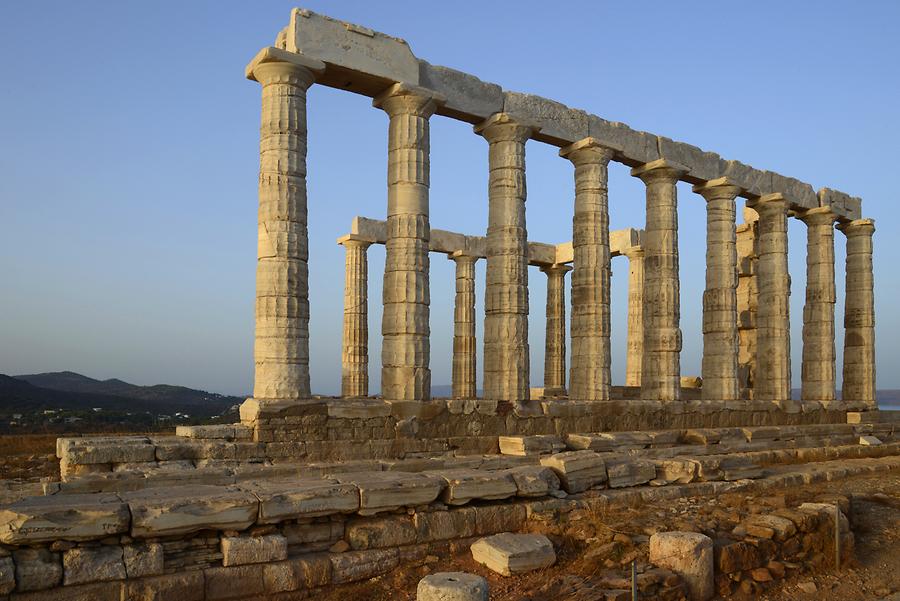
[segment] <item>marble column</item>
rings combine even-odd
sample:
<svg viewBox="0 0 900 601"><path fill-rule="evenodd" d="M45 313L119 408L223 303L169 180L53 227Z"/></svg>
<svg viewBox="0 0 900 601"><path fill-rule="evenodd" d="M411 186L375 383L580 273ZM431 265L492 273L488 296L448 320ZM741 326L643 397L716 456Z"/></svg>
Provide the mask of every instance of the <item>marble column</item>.
<svg viewBox="0 0 900 601"><path fill-rule="evenodd" d="M573 269L567 265L556 264L542 267L541 271L547 275L546 330L545 338L544 397L560 397L566 395L566 361L565 274Z"/></svg>
<svg viewBox="0 0 900 601"><path fill-rule="evenodd" d="M476 126L475 130L489 142L489 214L488 218L484 344L484 397L493 400L519 401L529 399L528 291L528 256L525 205L526 196L525 175L525 145L534 129L518 123L505 113L498 113Z"/></svg>
<svg viewBox="0 0 900 601"><path fill-rule="evenodd" d="M707 222L706 279L703 297L703 317L702 398L706 400L734 400L739 398L738 374L737 287L736 216L735 199L742 190L725 177L693 186L693 191L702 195L707 203Z"/></svg>
<svg viewBox="0 0 900 601"><path fill-rule="evenodd" d="M838 229L845 234L847 245L845 301L842 399L846 401L863 401L874 404L876 387L874 289L872 254L873 250L874 219L860 219L839 225Z"/></svg>
<svg viewBox="0 0 900 601"><path fill-rule="evenodd" d="M790 278L788 269L787 202L783 195L775 193L760 197L753 206L759 215L758 228L759 233L757 339L757 366L754 399L783 401L791 399L791 371L789 314Z"/></svg>
<svg viewBox="0 0 900 601"><path fill-rule="evenodd" d="M440 101L432 92L404 84L395 84L374 99L373 105L389 114L388 157L388 186L386 252L383 290L382 395L390 400L429 400L431 392L429 307L430 303L429 278L430 227L429 220L429 119Z"/></svg>
<svg viewBox="0 0 900 601"><path fill-rule="evenodd" d="M611 381L610 370L610 263L608 197L608 164L615 150L603 146L595 138L586 138L562 149L559 155L570 160L575 165L575 201L573 221L573 257L571 334L572 350L570 380L570 398L578 400L608 400Z"/></svg>
<svg viewBox="0 0 900 601"><path fill-rule="evenodd" d="M756 362L758 291L757 281L758 267L758 214L745 204L743 212L744 222L736 227L736 239L738 274L737 299L738 329L738 364L740 399L752 399L756 373Z"/></svg>
<svg viewBox="0 0 900 601"><path fill-rule="evenodd" d="M807 225L807 271L806 294L803 316L803 336L801 382L801 399L822 401L835 399L836 374L834 309L836 301L835 278L834 226L837 217L829 207L820 207L805 211L798 218Z"/></svg>
<svg viewBox="0 0 900 601"><path fill-rule="evenodd" d="M641 378L643 351L643 297L644 275L644 252L642 246L632 246L623 252L629 261L628 307L627 324L627 345L625 386L636 387L641 386Z"/></svg>
<svg viewBox="0 0 900 601"><path fill-rule="evenodd" d="M316 74L324 69L324 63L270 47L260 52L247 69L248 77L262 84L258 227L258 256L256 280L254 359L255 363L254 398L302 399L310 397L309 343L308 255L306 168L307 135L306 116L307 91L314 81Z"/></svg>
<svg viewBox="0 0 900 601"><path fill-rule="evenodd" d="M338 239L338 243L345 247L345 275L342 353L342 373L341 388L343 397L368 397L368 283L367 250L372 242L350 235Z"/></svg>
<svg viewBox="0 0 900 601"><path fill-rule="evenodd" d="M478 257L458 251L448 257L456 264L456 286L452 370L452 397L459 399L473 399L477 397L476 380L476 335L475 312L475 267Z"/></svg>
<svg viewBox="0 0 900 601"><path fill-rule="evenodd" d="M646 186L646 224L643 243L645 257L644 262L643 318L644 332L641 385L641 397L646 400L676 401L680 399L680 355L682 340L680 326L680 287L679 276L677 199L676 184L687 168L661 158L631 170L632 175L641 178Z"/></svg>

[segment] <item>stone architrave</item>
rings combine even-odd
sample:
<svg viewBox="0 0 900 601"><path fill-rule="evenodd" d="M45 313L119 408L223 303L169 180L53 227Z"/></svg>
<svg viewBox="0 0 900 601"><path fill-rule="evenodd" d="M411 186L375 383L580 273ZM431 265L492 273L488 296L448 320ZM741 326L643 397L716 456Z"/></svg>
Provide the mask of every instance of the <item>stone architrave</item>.
<svg viewBox="0 0 900 601"><path fill-rule="evenodd" d="M373 99L373 106L383 109L389 116L387 232L383 295L382 395L389 400L429 400L431 395L429 305L429 253L430 239L429 208L429 156L430 152L429 119L443 99L433 92L404 84L395 84Z"/></svg>
<svg viewBox="0 0 900 601"><path fill-rule="evenodd" d="M570 381L570 398L580 400L608 400L611 381L610 370L610 255L608 201L608 164L614 153L614 149L604 146L597 139L588 137L560 150L560 156L568 159L575 165L575 201L573 221L573 257L571 330L572 350Z"/></svg>
<svg viewBox="0 0 900 601"><path fill-rule="evenodd" d="M632 246L623 252L629 261L628 313L627 320L627 344L625 385L631 387L641 387L642 356L643 352L643 297L644 275L644 252L642 246Z"/></svg>
<svg viewBox="0 0 900 601"><path fill-rule="evenodd" d="M642 179L646 186L646 226L643 240L644 256L643 325L644 333L641 384L642 398L648 400L675 401L680 400L680 356L682 337L679 325L680 319L677 200L676 184L687 168L663 158L632 169L631 174Z"/></svg>
<svg viewBox="0 0 900 601"><path fill-rule="evenodd" d="M260 52L247 69L248 77L262 84L258 230L258 258L256 279L255 328L254 359L255 363L254 398L307 399L310 395L309 355L308 245L306 171L307 136L306 113L307 91L324 67L321 61L269 47Z"/></svg>
<svg viewBox="0 0 900 601"><path fill-rule="evenodd" d="M489 215L487 235L487 250L484 343L484 398L509 401L529 400L528 289L528 255L525 204L526 198L525 173L525 144L535 130L531 127L518 123L506 113L497 113L475 127L475 132L481 134L489 143Z"/></svg>
<svg viewBox="0 0 900 601"><path fill-rule="evenodd" d="M706 400L734 400L739 398L738 373L737 288L737 263L735 217L735 199L742 190L727 178L721 178L694 186L693 191L702 195L707 202L706 288L703 297L703 321L702 398Z"/></svg>
<svg viewBox="0 0 900 601"><path fill-rule="evenodd" d="M367 250L372 242L349 234L339 239L338 243L344 246L346 255L345 272L343 332L342 349L342 373L341 388L343 397L368 397L368 281Z"/></svg>
<svg viewBox="0 0 900 601"><path fill-rule="evenodd" d="M787 201L781 193L764 195L754 203L753 207L759 215L758 227L759 231L757 337L757 366L754 399L782 401L791 399L790 327L789 322L790 278L788 270Z"/></svg>
<svg viewBox="0 0 900 601"><path fill-rule="evenodd" d="M454 327L452 373L452 397L459 399L473 399L477 397L476 380L476 357L477 351L476 340L475 305L475 267L478 257L458 250L448 258L456 264L456 290L454 314Z"/></svg>
<svg viewBox="0 0 900 601"><path fill-rule="evenodd" d="M544 397L558 397L566 395L566 361L565 274L573 269L567 265L556 264L540 268L547 276L546 329L545 342Z"/></svg>
<svg viewBox="0 0 900 601"><path fill-rule="evenodd" d="M807 272L806 295L803 316L803 337L801 383L801 400L827 401L835 399L835 388L836 374L834 309L836 301L835 276L834 225L837 217L830 207L820 207L805 211L798 218L807 225Z"/></svg>
<svg viewBox="0 0 900 601"><path fill-rule="evenodd" d="M845 234L847 244L845 301L842 399L846 401L863 401L874 404L876 387L875 346L874 282L872 257L875 226L873 219L859 219L837 226Z"/></svg>

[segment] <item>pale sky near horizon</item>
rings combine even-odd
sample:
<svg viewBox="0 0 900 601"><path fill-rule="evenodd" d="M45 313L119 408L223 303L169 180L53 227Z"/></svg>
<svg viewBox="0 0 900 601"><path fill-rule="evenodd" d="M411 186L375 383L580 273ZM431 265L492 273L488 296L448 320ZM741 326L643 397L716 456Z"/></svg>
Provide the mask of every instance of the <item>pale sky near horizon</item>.
<svg viewBox="0 0 900 601"><path fill-rule="evenodd" d="M10 2L0 5L0 50L7 63L0 107L0 374L67 370L142 384L171 383L237 395L251 391L260 89L242 77L245 64L288 23L291 2ZM900 103L900 2L661 2L382 2L305 0L305 8L404 38L419 58L468 72L512 90L539 94L630 126L700 146L723 156L863 197L865 216L876 219L875 248L878 387L900 389L900 313L892 311L900 256L900 211L895 177ZM339 392L344 255L334 239L346 233L353 215L385 218L387 116L363 97L314 85L309 94L309 210L310 214L312 383L315 393ZM431 227L482 235L487 223L487 145L467 124L436 116L432 121ZM700 323L705 251L705 202L684 183L678 187L682 284L683 375L699 374L702 343ZM527 143L529 239L557 243L571 239L572 168L552 146ZM450 384L454 264L440 255L431 255L432 382ZM644 227L644 185L616 163L610 169L611 228ZM799 388L806 227L790 220L793 385ZM627 259L613 259L613 379L620 384L624 378ZM370 389L379 389L382 247L370 248ZM531 268L531 384L541 386L543 374L545 275ZM838 371L842 338L844 237L836 232ZM478 312L482 313L484 264L478 263Z"/></svg>

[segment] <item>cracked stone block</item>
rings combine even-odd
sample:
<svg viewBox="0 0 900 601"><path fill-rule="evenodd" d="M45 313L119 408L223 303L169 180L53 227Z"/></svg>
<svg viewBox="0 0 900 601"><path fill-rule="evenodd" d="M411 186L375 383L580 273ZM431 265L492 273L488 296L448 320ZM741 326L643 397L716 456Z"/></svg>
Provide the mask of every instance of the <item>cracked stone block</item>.
<svg viewBox="0 0 900 601"><path fill-rule="evenodd" d="M552 566L556 561L556 555L552 543L546 536L539 534L524 534L502 533L478 540L471 547L472 556L475 561L500 574L507 576Z"/></svg>
<svg viewBox="0 0 900 601"><path fill-rule="evenodd" d="M623 461L607 464L608 484L610 488L617 488L635 486L641 485L653 480L657 477L655 465L650 461L634 460L636 461Z"/></svg>
<svg viewBox="0 0 900 601"><path fill-rule="evenodd" d="M276 523L289 519L315 517L343 513L352 513L360 508L360 497L359 490L354 484L342 484L332 479L292 479L263 481L242 484L238 487L256 495L260 502L258 522L262 524Z"/></svg>
<svg viewBox="0 0 900 601"><path fill-rule="evenodd" d="M397 472L349 472L332 475L334 479L343 484L353 484L359 489L360 503L359 515L372 515L386 511L391 511L407 506L425 505L435 501L445 485L443 478L421 474Z"/></svg>
<svg viewBox="0 0 900 601"><path fill-rule="evenodd" d="M554 470L559 478L564 489L570 494L584 491L596 485L604 483L607 479L606 466L602 457L593 451L585 450L570 451L541 458L541 464Z"/></svg>
<svg viewBox="0 0 900 601"><path fill-rule="evenodd" d="M259 502L254 494L227 487L200 485L154 488L123 494L132 514L131 535L136 538L144 538L188 534L206 529L244 530L257 520Z"/></svg>
<svg viewBox="0 0 900 601"><path fill-rule="evenodd" d="M505 471L513 478L517 488L517 496L522 497L541 497L549 495L559 490L560 486L560 482L558 477L554 471L550 468L542 466L519 466L521 467L511 468Z"/></svg>
<svg viewBox="0 0 900 601"><path fill-rule="evenodd" d="M441 494L441 500L451 505L461 505L475 499L495 500L508 498L517 494L517 488L514 480L510 475L501 471L490 471L470 469L457 469L431 472L429 474L443 479L446 484Z"/></svg>
<svg viewBox="0 0 900 601"><path fill-rule="evenodd" d="M15 545L42 543L63 539L73 541L89 540L127 532L130 518L127 506L115 494L69 494L27 498L0 509L0 542Z"/></svg>

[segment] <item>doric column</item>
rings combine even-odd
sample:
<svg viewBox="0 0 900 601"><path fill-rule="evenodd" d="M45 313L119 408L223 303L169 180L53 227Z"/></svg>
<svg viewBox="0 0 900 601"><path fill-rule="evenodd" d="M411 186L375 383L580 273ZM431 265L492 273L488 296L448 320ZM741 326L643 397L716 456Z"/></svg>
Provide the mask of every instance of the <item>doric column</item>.
<svg viewBox="0 0 900 601"><path fill-rule="evenodd" d="M735 209L735 199L742 190L726 178L720 178L693 187L693 191L702 195L707 202L707 222L706 285L703 297L703 323L702 398L706 400L734 400L739 398L738 373L737 288L737 267Z"/></svg>
<svg viewBox="0 0 900 601"><path fill-rule="evenodd" d="M517 123L506 113L498 113L476 126L475 130L489 142L489 215L487 235L487 250L484 343L484 397L490 399L512 401L529 400L528 289L528 266L525 206L526 195L525 176L525 144L534 129Z"/></svg>
<svg viewBox="0 0 900 601"><path fill-rule="evenodd" d="M368 397L368 287L367 250L372 242L350 235L339 238L338 243L344 246L346 254L342 351L342 397Z"/></svg>
<svg viewBox="0 0 900 601"><path fill-rule="evenodd" d="M573 255L571 337L572 349L570 384L570 398L580 400L609 400L610 374L610 264L608 198L608 164L615 150L602 146L595 138L586 138L562 149L559 155L570 160L575 165L575 203L573 221Z"/></svg>
<svg viewBox="0 0 900 601"><path fill-rule="evenodd" d="M738 318L738 363L740 398L752 399L754 384L756 379L758 286L757 285L758 263L758 213L745 205L743 212L744 222L736 227L736 240L738 268L737 306Z"/></svg>
<svg viewBox="0 0 900 601"><path fill-rule="evenodd" d="M641 379L643 348L643 298L644 276L644 252L642 246L633 246L624 251L629 261L628 307L627 324L627 339L626 376L625 385L631 387L641 386Z"/></svg>
<svg viewBox="0 0 900 601"><path fill-rule="evenodd" d="M566 395L566 361L565 274L573 269L567 265L555 264L540 268L547 276L546 329L545 340L544 393L545 397L558 397Z"/></svg>
<svg viewBox="0 0 900 601"><path fill-rule="evenodd" d="M429 262L430 233L429 214L429 119L440 101L432 92L403 84L395 84L374 99L373 105L384 110L390 117L388 143L388 191L386 251L383 292L382 396L392 400L428 400L430 395Z"/></svg>
<svg viewBox="0 0 900 601"><path fill-rule="evenodd" d="M677 200L676 183L688 169L675 163L660 159L632 169L632 175L641 178L646 185L646 224L643 243L645 258L643 305L644 339L641 386L643 399L671 401L680 400L680 355L682 340L679 324L680 319Z"/></svg>
<svg viewBox="0 0 900 601"><path fill-rule="evenodd" d="M874 289L872 254L873 250L874 219L859 219L837 226L845 234L847 243L845 306L844 325L845 329L844 342L842 399L846 401L863 401L875 404L875 390L876 392Z"/></svg>
<svg viewBox="0 0 900 601"><path fill-rule="evenodd" d="M757 367L754 396L758 400L789 400L791 396L791 370L789 314L790 280L788 268L787 210L788 204L783 195L775 193L760 197L752 207L759 213L758 305L757 318Z"/></svg>
<svg viewBox="0 0 900 601"><path fill-rule="evenodd" d="M448 258L456 263L456 286L452 370L452 397L460 399L472 399L477 397L476 380L476 335L475 312L475 267L478 257L457 251Z"/></svg>
<svg viewBox="0 0 900 601"><path fill-rule="evenodd" d="M254 359L255 363L254 398L306 399L310 396L309 353L308 248L306 174L307 131L306 120L306 94L317 73L324 69L324 63L273 48L267 48L260 52L246 69L248 77L262 84L258 229L258 258L256 280Z"/></svg>
<svg viewBox="0 0 900 601"><path fill-rule="evenodd" d="M820 207L805 211L798 218L807 225L807 272L806 295L803 316L803 336L801 382L801 399L806 400L834 400L836 379L834 309L836 301L835 279L834 226L836 216L829 207Z"/></svg>

